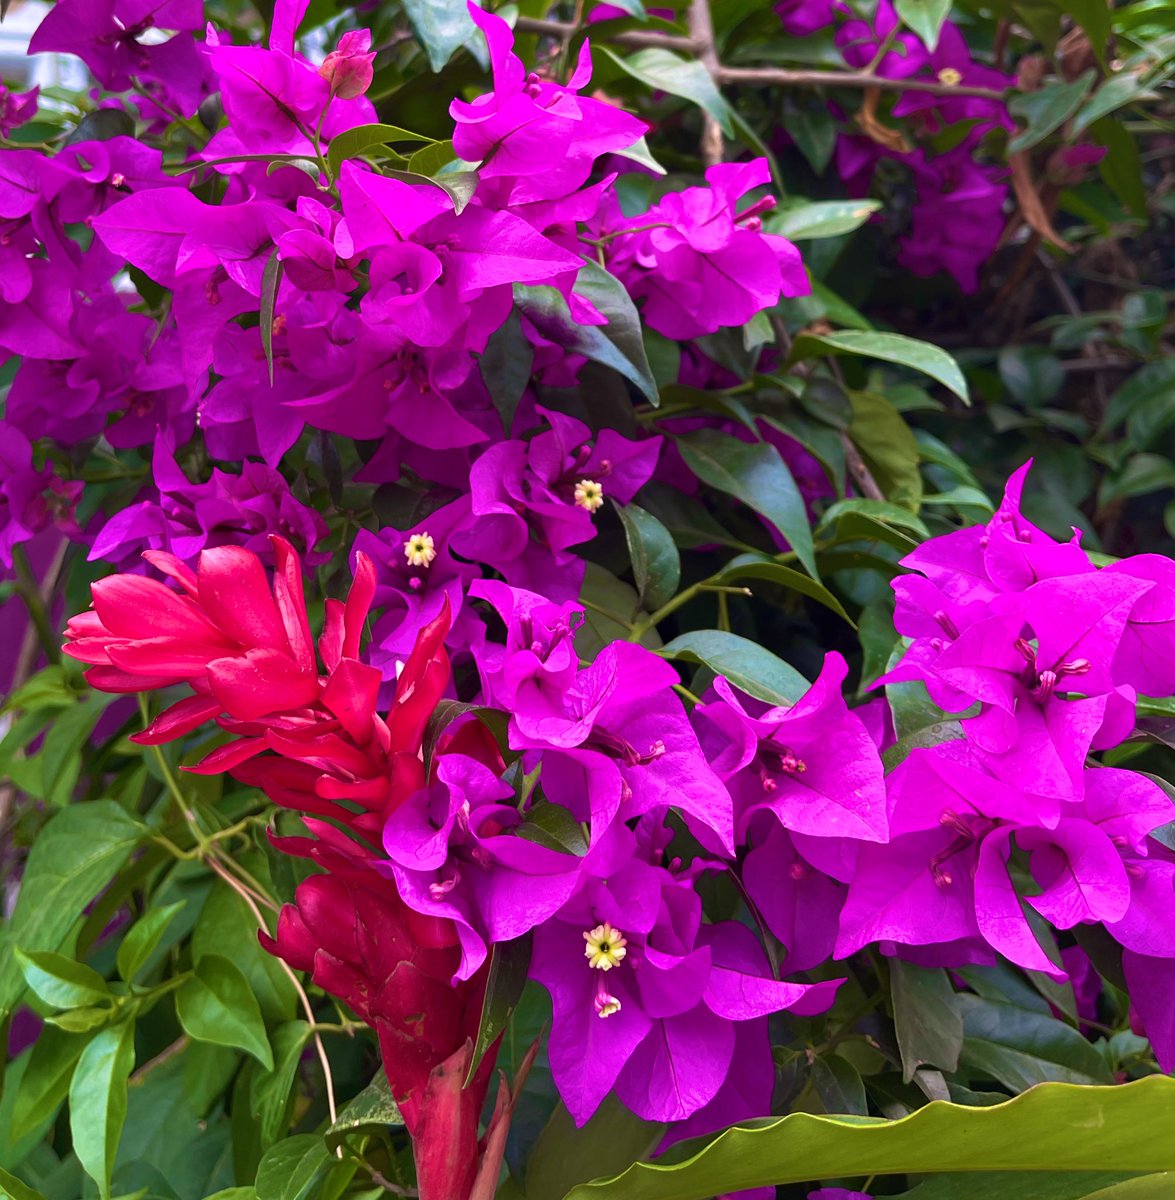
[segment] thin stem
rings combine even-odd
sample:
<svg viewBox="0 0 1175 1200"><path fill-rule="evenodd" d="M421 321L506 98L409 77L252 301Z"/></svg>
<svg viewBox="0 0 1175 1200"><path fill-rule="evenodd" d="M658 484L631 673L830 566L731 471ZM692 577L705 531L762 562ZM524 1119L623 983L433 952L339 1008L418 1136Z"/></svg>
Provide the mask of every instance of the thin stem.
<svg viewBox="0 0 1175 1200"><path fill-rule="evenodd" d="M654 47L676 50L692 55L697 47L692 38L650 31L629 31L611 35L606 40L613 44L635 48ZM575 27L572 23L549 19L519 16L514 27L516 32L534 33L560 39L574 37Z"/></svg>
<svg viewBox="0 0 1175 1200"><path fill-rule="evenodd" d="M24 546L19 544L12 547L12 560L16 578L16 589L24 602L45 654L51 663L60 663L61 655L58 637L54 629L39 586L33 574Z"/></svg>
<svg viewBox="0 0 1175 1200"><path fill-rule="evenodd" d="M733 67L719 66L717 77L719 83L735 84L742 83L800 87L811 86L827 86L857 89L876 88L886 91L912 91L944 96L964 96L1006 101L1009 91L963 85L950 85L931 80L897 79L869 75L863 71L843 72L765 67Z"/></svg>

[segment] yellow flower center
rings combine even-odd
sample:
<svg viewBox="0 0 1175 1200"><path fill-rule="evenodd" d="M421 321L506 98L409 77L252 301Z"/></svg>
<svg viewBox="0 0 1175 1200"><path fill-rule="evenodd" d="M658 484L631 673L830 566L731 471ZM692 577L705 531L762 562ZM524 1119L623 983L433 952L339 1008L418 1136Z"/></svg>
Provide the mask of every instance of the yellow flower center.
<svg viewBox="0 0 1175 1200"><path fill-rule="evenodd" d="M591 513L595 513L602 505L604 500L604 491L602 486L599 482L588 479L582 479L575 485L574 498L576 504Z"/></svg>
<svg viewBox="0 0 1175 1200"><path fill-rule="evenodd" d="M606 922L583 934L586 943L585 954L589 961L589 967L606 972L619 965L626 956L627 941L618 930Z"/></svg>
<svg viewBox="0 0 1175 1200"><path fill-rule="evenodd" d="M945 67L939 71L937 76L940 83L949 87L957 86L962 80L962 74L958 69L951 67Z"/></svg>
<svg viewBox="0 0 1175 1200"><path fill-rule="evenodd" d="M428 567L436 557L436 552L434 540L426 531L411 535L404 543L403 548L408 564L414 567Z"/></svg>

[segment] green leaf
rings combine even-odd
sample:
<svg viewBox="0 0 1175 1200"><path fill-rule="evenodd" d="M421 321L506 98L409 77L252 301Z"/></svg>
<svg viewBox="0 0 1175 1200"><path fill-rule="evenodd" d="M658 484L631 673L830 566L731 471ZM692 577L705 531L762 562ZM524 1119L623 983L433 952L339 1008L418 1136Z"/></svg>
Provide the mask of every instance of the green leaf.
<svg viewBox="0 0 1175 1200"><path fill-rule="evenodd" d="M47 1200L42 1193L27 1185L6 1170L0 1168L0 1195L9 1200ZM7 5L6 0L0 0L0 14L6 11Z"/></svg>
<svg viewBox="0 0 1175 1200"><path fill-rule="evenodd" d="M893 333L850 330L819 335L804 332L795 339L789 361L794 362L831 355L848 355L872 358L904 366L927 375L945 386L965 403L969 403L967 384L959 365L951 355L932 343Z"/></svg>
<svg viewBox="0 0 1175 1200"><path fill-rule="evenodd" d="M614 312L620 323L613 325L611 315L607 326L582 326L575 322L565 299L556 289L546 286L533 287L515 284L514 289L515 302L543 335L571 352L578 353L615 370L639 389L651 403L657 403L657 389L649 368L642 341L638 350L630 341L632 324L624 320L623 315L629 308L635 318L635 310L630 299L614 293ZM580 279L585 279L585 270L580 271Z"/></svg>
<svg viewBox="0 0 1175 1200"><path fill-rule="evenodd" d="M1146 220L1148 215L1148 193L1144 180L1143 162L1137 140L1121 120L1105 118L1096 123L1091 130L1095 141L1106 148L1107 153L1097 165L1102 179L1133 215L1140 220Z"/></svg>
<svg viewBox="0 0 1175 1200"><path fill-rule="evenodd" d="M629 159L638 163L654 173L662 176L666 174L666 168L655 159L648 146L646 138L643 134L638 140L624 149L613 151L617 156Z"/></svg>
<svg viewBox="0 0 1175 1200"><path fill-rule="evenodd" d="M928 1064L946 1071L955 1071L963 1042L963 1018L956 993L945 970L938 968L924 968L895 958L890 961L890 984L896 1034L902 1060L904 1081L910 1082L919 1066Z"/></svg>
<svg viewBox="0 0 1175 1200"><path fill-rule="evenodd" d="M519 313L517 309L511 311L505 323L491 335L479 360L479 371L501 420L505 436L510 436L517 408L531 377L534 355L534 348L523 332Z"/></svg>
<svg viewBox="0 0 1175 1200"><path fill-rule="evenodd" d="M1104 436L1122 422L1149 414L1156 405L1160 406L1175 390L1175 358L1164 358L1143 366L1118 387L1111 398L1099 430L1099 436Z"/></svg>
<svg viewBox="0 0 1175 1200"><path fill-rule="evenodd" d="M70 1125L74 1151L88 1175L97 1183L103 1200L109 1200L113 1165L127 1110L127 1081L134 1064L134 1022L129 1020L102 1030L87 1044L80 1057L69 1089Z"/></svg>
<svg viewBox="0 0 1175 1200"><path fill-rule="evenodd" d="M701 430L677 439L677 445L686 464L701 481L740 500L769 520L788 541L802 564L814 578L819 579L805 503L790 471L776 447L766 442L745 443L730 435L714 430Z"/></svg>
<svg viewBox="0 0 1175 1200"><path fill-rule="evenodd" d="M117 137L135 137L135 122L129 113L119 108L101 108L85 115L63 143L67 146L79 143L110 140Z"/></svg>
<svg viewBox="0 0 1175 1200"><path fill-rule="evenodd" d="M30 951L59 949L87 904L108 884L142 838L146 829L113 801L99 800L65 808L52 817L36 838L27 861L19 894L7 932L7 944ZM0 953L0 1016L8 1012L24 990L24 980L13 953Z"/></svg>
<svg viewBox="0 0 1175 1200"><path fill-rule="evenodd" d="M595 1178L603 1164L630 1164L652 1151L663 1136L665 1125L642 1120L634 1115L610 1093L585 1125L577 1129L565 1107L560 1102L538 1138L527 1165L525 1192L528 1200L550 1200L563 1196L577 1185Z"/></svg>
<svg viewBox="0 0 1175 1200"><path fill-rule="evenodd" d="M1048 1014L1028 1010L1015 1005L971 995L959 995L958 1000L964 1019L964 1043L960 1061L962 1066L986 1073L1014 1091L1022 1091L1045 1081L1086 1084L1111 1082L1112 1077L1103 1057L1077 1030Z"/></svg>
<svg viewBox="0 0 1175 1200"><path fill-rule="evenodd" d="M442 168L458 159L451 140L431 143L412 154L408 161L407 170L413 173L434 178Z"/></svg>
<svg viewBox="0 0 1175 1200"><path fill-rule="evenodd" d="M774 705L792 705L812 686L798 671L756 642L732 633L716 630L696 630L678 636L663 647L659 653L665 658L704 665L746 693Z"/></svg>
<svg viewBox="0 0 1175 1200"><path fill-rule="evenodd" d="M903 1194L903 1200L1016 1200L1088 1200L1102 1188L1122 1181L1124 1172L1062 1172L1052 1175L1036 1172L974 1172L942 1175L925 1180L912 1190Z"/></svg>
<svg viewBox="0 0 1175 1200"><path fill-rule="evenodd" d="M324 1136L328 1146L333 1150L350 1134L374 1131L386 1131L390 1126L403 1126L403 1118L394 1099L385 1073L382 1067L371 1082L345 1105L339 1113L337 1121L329 1128Z"/></svg>
<svg viewBox="0 0 1175 1200"><path fill-rule="evenodd" d="M267 1151L258 1167L255 1184L257 1200L317 1200L320 1194L320 1186L336 1162L329 1152L323 1138L316 1134L302 1134L281 1141Z"/></svg>
<svg viewBox="0 0 1175 1200"><path fill-rule="evenodd" d="M836 237L853 231L861 226L882 206L880 201L868 199L805 202L778 210L763 222L769 233L780 235L792 241Z"/></svg>
<svg viewBox="0 0 1175 1200"><path fill-rule="evenodd" d="M627 505L613 504L623 526L638 592L645 607L651 610L657 610L676 594L681 578L680 555L671 534L657 518L633 502Z"/></svg>
<svg viewBox="0 0 1175 1200"><path fill-rule="evenodd" d="M867 1116L868 1108L864 1086L857 1070L843 1058L834 1053L817 1059L812 1063L811 1076L812 1084L826 1113Z"/></svg>
<svg viewBox="0 0 1175 1200"><path fill-rule="evenodd" d="M121 978L130 983L138 971L144 967L162 939L173 919L185 905L186 901L182 900L166 906L148 910L127 933L118 949L116 963Z"/></svg>
<svg viewBox="0 0 1175 1200"><path fill-rule="evenodd" d="M849 429L849 435L881 489L890 500L916 510L921 502L923 488L919 469L920 453L916 438L902 415L884 396L871 392L851 392L854 416Z"/></svg>
<svg viewBox="0 0 1175 1200"><path fill-rule="evenodd" d="M654 405L659 402L657 387L648 361L640 319L634 304L625 286L615 277L593 260L585 260L578 273L573 290L599 311L608 320L603 332L635 370L637 378L632 381Z"/></svg>
<svg viewBox="0 0 1175 1200"><path fill-rule="evenodd" d="M392 145L407 142L433 143L433 139L392 125L382 124L368 124L354 127L339 133L331 139L327 155L327 162L332 177L337 176L344 160L361 157L378 147L386 148ZM404 162L404 156L393 152L389 156Z"/></svg>
<svg viewBox="0 0 1175 1200"><path fill-rule="evenodd" d="M810 597L836 613L852 626L854 623L837 598L829 589L809 576L763 555L745 554L736 557L724 566L714 581L721 585L732 585L744 580L755 579L769 582Z"/></svg>
<svg viewBox="0 0 1175 1200"><path fill-rule="evenodd" d="M1015 153L1029 149L1043 141L1075 113L1092 87L1096 72L1091 68L1072 81L1058 81L1032 92L1018 92L1009 102L1009 109L1027 127L1010 141L1009 152Z"/></svg>
<svg viewBox="0 0 1175 1200"><path fill-rule="evenodd" d="M783 1117L744 1122L700 1145L695 1142L682 1149L683 1161L636 1164L620 1175L571 1189L566 1200L706 1200L714 1195L765 1186L831 1178L950 1171L1039 1171L1043 1180L1066 1171L1124 1170L1142 1172L1175 1170L1175 1143L1167 1136L1175 1105L1175 1080L1156 1076L1109 1088L1047 1083L1007 1102L986 1107L970 1107L941 1102L931 1104L899 1120L829 1117L797 1112Z"/></svg>
<svg viewBox="0 0 1175 1200"><path fill-rule="evenodd" d="M588 845L580 825L568 810L557 804L542 800L530 806L526 813L526 818L514 831L517 836L557 852L582 857L587 853Z"/></svg>
<svg viewBox="0 0 1175 1200"><path fill-rule="evenodd" d="M531 955L532 933L506 942L498 942L493 946L489 971L477 1035L465 1082L467 1086L488 1050L506 1028L520 1000L526 984Z"/></svg>
<svg viewBox="0 0 1175 1200"><path fill-rule="evenodd" d="M40 1034L32 1049L29 1061L18 1087L12 1111L12 1133L19 1139L50 1118L67 1095L74 1068L87 1042L86 1038L68 1033L48 1025Z"/></svg>
<svg viewBox="0 0 1175 1200"><path fill-rule="evenodd" d="M285 1127L297 1071L303 1048L311 1035L310 1025L302 1020L294 1020L279 1026L273 1034L274 1068L269 1072L254 1072L250 1086L250 1110L258 1121L262 1145L267 1146L275 1142Z"/></svg>
<svg viewBox="0 0 1175 1200"><path fill-rule="evenodd" d="M259 310L259 331L267 365L269 386L272 387L274 378L273 353L272 341L276 298L284 268L282 261L278 258L278 251L274 249L267 260L263 271Z"/></svg>
<svg viewBox="0 0 1175 1200"><path fill-rule="evenodd" d="M655 91L660 91L692 101L716 120L727 137L734 136L731 110L715 84L709 72L699 59L684 59L669 50L656 47L642 50L626 58L621 58L605 47L600 47L603 53L628 74Z"/></svg>
<svg viewBox="0 0 1175 1200"><path fill-rule="evenodd" d="M48 803L59 807L68 804L77 782L82 762L81 755L94 727L109 705L111 698L92 694L55 717L37 757L41 771L41 795Z"/></svg>
<svg viewBox="0 0 1175 1200"><path fill-rule="evenodd" d="M907 553L931 535L922 519L901 506L884 501L861 498L850 498L833 504L823 514L816 531L817 535L833 534L835 543L867 538L881 540Z"/></svg>
<svg viewBox="0 0 1175 1200"><path fill-rule="evenodd" d="M18 947L14 952L28 985L46 1004L59 1009L73 1009L110 1002L113 998L105 979L91 967L54 952L25 952Z"/></svg>
<svg viewBox="0 0 1175 1200"><path fill-rule="evenodd" d="M951 9L952 0L895 0L895 9L900 20L915 33L932 53L936 50L942 26Z"/></svg>
<svg viewBox="0 0 1175 1200"><path fill-rule="evenodd" d="M275 1066L258 1003L245 977L232 961L217 955L207 954L198 961L194 975L176 993L176 1011L183 1029L195 1040L242 1049L251 1054L269 1071Z"/></svg>
<svg viewBox="0 0 1175 1200"><path fill-rule="evenodd" d="M432 70L437 73L444 67L458 47L464 44L480 44L479 32L468 12L466 0L403 0L403 9L418 39L426 50Z"/></svg>

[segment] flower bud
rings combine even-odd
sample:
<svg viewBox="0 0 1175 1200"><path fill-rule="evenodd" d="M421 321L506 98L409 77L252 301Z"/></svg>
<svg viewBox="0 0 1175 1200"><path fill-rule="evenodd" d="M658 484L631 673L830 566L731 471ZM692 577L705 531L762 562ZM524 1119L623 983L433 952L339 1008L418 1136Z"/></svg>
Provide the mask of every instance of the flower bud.
<svg viewBox="0 0 1175 1200"><path fill-rule="evenodd" d="M327 55L317 73L330 84L331 94L342 99L351 99L362 95L372 83L374 52L370 52L371 40L370 30L365 29L344 34L339 41L338 48Z"/></svg>

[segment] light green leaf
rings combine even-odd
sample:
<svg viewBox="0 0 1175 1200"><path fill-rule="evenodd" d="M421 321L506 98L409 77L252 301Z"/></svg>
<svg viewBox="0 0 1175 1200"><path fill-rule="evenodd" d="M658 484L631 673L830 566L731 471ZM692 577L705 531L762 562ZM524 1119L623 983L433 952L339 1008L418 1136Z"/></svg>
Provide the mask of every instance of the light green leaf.
<svg viewBox="0 0 1175 1200"><path fill-rule="evenodd" d="M391 1126L403 1126L403 1118L393 1097L385 1072L382 1067L372 1081L345 1105L339 1113L337 1121L329 1128L324 1136L328 1146L333 1150L350 1134L374 1131L385 1131Z"/></svg>
<svg viewBox="0 0 1175 1200"><path fill-rule="evenodd" d="M338 175L342 162L348 159L359 158L379 147L383 147L385 152L381 157L389 157L401 162L406 161L403 155L387 150L390 145L404 143L433 143L432 138L403 129L397 126L384 124L367 124L353 127L338 134L331 139L327 155L327 161L332 177Z"/></svg>
<svg viewBox="0 0 1175 1200"><path fill-rule="evenodd" d="M763 221L768 232L785 237L792 241L836 237L853 231L866 222L882 206L880 201L869 199L806 202L780 209Z"/></svg>
<svg viewBox="0 0 1175 1200"><path fill-rule="evenodd" d="M478 29L469 14L465 0L404 0L403 9L418 39L426 50L432 70L437 73L444 67L458 47L467 43L480 46L481 40Z"/></svg>
<svg viewBox="0 0 1175 1200"><path fill-rule="evenodd" d="M628 147L624 149L613 151L617 156L627 158L638 163L658 175L666 175L666 168L655 159L648 146L645 136L643 135Z"/></svg>
<svg viewBox="0 0 1175 1200"><path fill-rule="evenodd" d="M125 1021L100 1031L85 1047L78 1062L69 1090L70 1126L74 1150L88 1175L97 1183L103 1200L109 1200L111 1179L115 1157L127 1110L127 1081L134 1064L134 1021Z"/></svg>
<svg viewBox="0 0 1175 1200"><path fill-rule="evenodd" d="M301 1134L281 1141L267 1151L258 1167L255 1184L257 1200L315 1200L320 1194L320 1186L336 1161L329 1152L323 1138L316 1134Z"/></svg>
<svg viewBox="0 0 1175 1200"><path fill-rule="evenodd" d="M656 91L661 91L692 101L716 120L727 137L734 137L731 111L714 82L709 72L699 59L684 59L669 50L657 47L642 50L626 58L621 58L606 47L600 47L603 53L629 75Z"/></svg>
<svg viewBox="0 0 1175 1200"><path fill-rule="evenodd" d="M678 636L664 646L659 653L665 658L704 665L746 693L774 705L789 705L794 703L812 686L798 671L757 643L741 636L718 630L696 630Z"/></svg>
<svg viewBox="0 0 1175 1200"><path fill-rule="evenodd" d="M956 993L945 970L937 968L924 968L895 958L890 961L890 983L897 1039L902 1059L904 1081L909 1082L920 1065L928 1064L949 1072L956 1070L963 1041L963 1018Z"/></svg>
<svg viewBox="0 0 1175 1200"><path fill-rule="evenodd" d="M953 357L936 345L903 335L884 332L849 330L820 335L805 333L795 339L789 361L794 362L831 355L848 355L872 358L907 367L927 375L944 385L965 403L969 403L967 384L959 365Z"/></svg>
<svg viewBox="0 0 1175 1200"><path fill-rule="evenodd" d="M952 0L895 0L895 10L900 20L915 33L932 53L936 50L942 26L951 9Z"/></svg>
<svg viewBox="0 0 1175 1200"><path fill-rule="evenodd" d="M177 1015L185 1031L195 1040L242 1049L251 1054L268 1070L273 1070L274 1062L258 1003L245 977L234 963L217 955L207 954L197 962L195 975L182 985L176 995Z"/></svg>
<svg viewBox="0 0 1175 1200"><path fill-rule="evenodd" d="M677 445L686 464L701 481L740 500L769 520L788 541L800 561L814 578L819 578L815 562L812 534L808 521L805 503L790 471L776 447L766 442L748 443L716 430L701 430L678 438Z"/></svg>
<svg viewBox="0 0 1175 1200"><path fill-rule="evenodd" d="M1024 123L1026 128L1011 140L1008 149L1013 153L1024 151L1040 143L1074 114L1092 87L1096 72L1091 68L1072 81L1060 81L1049 84L1037 91L1017 93L1009 102L1009 110Z"/></svg>
<svg viewBox="0 0 1175 1200"><path fill-rule="evenodd" d="M130 983L136 974L147 962L156 949L174 918L187 903L182 900L163 907L149 909L129 930L119 947L116 960L117 968L122 979Z"/></svg>
<svg viewBox="0 0 1175 1200"><path fill-rule="evenodd" d="M1004 1103L979 1108L934 1101L901 1120L818 1116L799 1112L731 1127L703 1145L689 1143L679 1151L680 1162L639 1163L620 1175L571 1189L566 1200L706 1200L713 1195L756 1187L830 1178L949 1171L1040 1171L1044 1180L1059 1172L1110 1170L1153 1172L1175 1170L1175 1143L1167 1136L1175 1113L1175 1080L1154 1075L1129 1084L1105 1087L1045 1084Z"/></svg>
<svg viewBox="0 0 1175 1200"><path fill-rule="evenodd" d="M614 506L624 528L635 580L644 606L650 610L658 609L676 594L681 578L680 555L671 534L657 518L634 503Z"/></svg>
<svg viewBox="0 0 1175 1200"><path fill-rule="evenodd" d="M96 971L84 964L59 954L47 951L23 951L18 947L15 952L27 984L46 1004L59 1009L73 1009L106 1003L113 999L105 979Z"/></svg>
<svg viewBox="0 0 1175 1200"><path fill-rule="evenodd" d="M20 891L7 932L8 946L18 946L27 951L59 949L85 907L107 885L145 834L145 828L113 801L100 800L67 807L51 818L36 839L27 860ZM0 1017L9 1010L24 990L24 980L14 954L0 952Z"/></svg>
<svg viewBox="0 0 1175 1200"><path fill-rule="evenodd" d="M442 168L455 161L457 157L451 140L431 143L412 154L408 161L407 170L413 173L431 177L435 177Z"/></svg>

